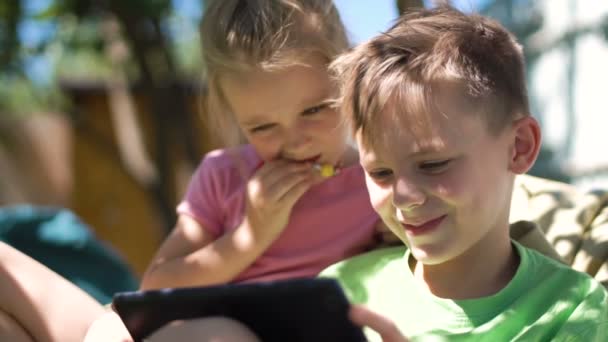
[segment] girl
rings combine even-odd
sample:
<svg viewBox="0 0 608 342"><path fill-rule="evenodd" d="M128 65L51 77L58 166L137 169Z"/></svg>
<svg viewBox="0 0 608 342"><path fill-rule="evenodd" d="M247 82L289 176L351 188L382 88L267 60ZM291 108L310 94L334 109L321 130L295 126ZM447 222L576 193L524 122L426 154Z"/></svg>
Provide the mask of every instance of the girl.
<svg viewBox="0 0 608 342"><path fill-rule="evenodd" d="M327 67L334 57L348 47L345 30L331 0L305 0L255 1L219 0L208 2L202 23L203 55L209 87L210 112L214 114L223 136L233 123L247 144L215 151L207 154L194 174L184 199L178 207L179 218L175 228L155 256L142 281L142 289L190 286L314 276L326 266L367 249L373 242L374 226L378 219L371 207L355 149L349 142L349 129L332 105L335 87L329 76Z"/></svg>
<svg viewBox="0 0 608 342"><path fill-rule="evenodd" d="M204 49L203 53L209 87L209 111L215 115L221 135L237 132L227 143L238 141L246 144L214 151L206 155L193 176L185 197L178 207L179 218L174 230L160 248L143 278L142 288L193 286L232 282L258 281L315 275L330 264L366 250L374 241L374 226L379 220L370 204L357 154L349 141L349 128L344 124L339 112L331 106L336 90L328 74L327 65L348 46L345 30L331 0L207 0L201 31ZM24 334L47 340L46 332L58 331L51 339L70 341L82 333L103 308L87 297L58 277L46 271L28 273L19 284L40 283L42 279L51 279L62 285L63 298L72 298L70 305L80 304L92 314L79 320L67 334L53 327L73 318L68 312L60 321L48 314L35 321L26 313L16 315L11 307L1 307L0 324L14 328L14 337ZM101 315L92 328L86 340L129 339L116 314ZM36 263L6 246L7 253L27 264ZM9 296L20 291L8 289L4 294Z"/></svg>

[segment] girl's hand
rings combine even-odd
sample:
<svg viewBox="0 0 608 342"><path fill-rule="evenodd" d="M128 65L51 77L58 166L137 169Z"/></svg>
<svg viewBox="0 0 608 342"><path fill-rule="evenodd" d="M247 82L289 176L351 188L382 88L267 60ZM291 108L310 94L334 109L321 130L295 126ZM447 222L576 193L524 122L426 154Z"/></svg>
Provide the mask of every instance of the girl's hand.
<svg viewBox="0 0 608 342"><path fill-rule="evenodd" d="M287 225L292 208L296 202L315 182L317 177L310 163L296 163L283 160L276 160L264 164L247 183L247 204L245 217L255 237L270 238L274 241Z"/></svg>
<svg viewBox="0 0 608 342"><path fill-rule="evenodd" d="M360 305L352 305L349 314L351 320L356 324L360 326L367 326L379 334L383 342L408 342L409 340L402 334L394 323L389 319Z"/></svg>

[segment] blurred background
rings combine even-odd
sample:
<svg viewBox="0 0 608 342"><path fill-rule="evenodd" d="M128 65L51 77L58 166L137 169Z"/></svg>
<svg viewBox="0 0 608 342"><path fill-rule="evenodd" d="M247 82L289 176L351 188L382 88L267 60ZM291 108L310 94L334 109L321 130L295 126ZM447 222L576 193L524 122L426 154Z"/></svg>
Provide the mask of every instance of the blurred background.
<svg viewBox="0 0 608 342"><path fill-rule="evenodd" d="M205 0L0 0L0 206L31 204L69 208L91 227L95 234L114 248L137 274L142 273L156 248L175 223L175 207L182 195L192 172L205 152L215 147L207 136L204 117L205 83L201 73L198 27ZM532 109L545 131L541 157L531 174L567 182L584 189L608 188L608 144L603 134L608 134L608 113L604 80L608 79L608 1L586 0L453 0L451 4L467 12L478 12L498 19L518 36L526 54ZM433 5L431 1L360 0L335 0L354 45L388 28L398 13L410 7Z"/></svg>

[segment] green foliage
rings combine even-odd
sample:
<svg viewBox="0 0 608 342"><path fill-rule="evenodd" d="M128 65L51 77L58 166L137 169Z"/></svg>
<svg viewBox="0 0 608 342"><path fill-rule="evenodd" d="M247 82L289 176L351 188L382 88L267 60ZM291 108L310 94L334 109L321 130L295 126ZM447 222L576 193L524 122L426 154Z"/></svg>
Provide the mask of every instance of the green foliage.
<svg viewBox="0 0 608 342"><path fill-rule="evenodd" d="M174 19L170 0L51 0L48 6L37 13L23 13L27 0L1 0L0 8L0 112L20 115L44 109L61 109L66 103L58 88L58 80L85 81L105 81L113 70L104 51L103 22L109 15L130 19L140 24L150 20ZM197 36L190 39L179 39L169 40L169 48L173 50L180 75L191 76L200 69L200 47ZM23 20L52 23L55 32L37 46L25 46L20 42L17 29ZM27 78L25 61L32 58L42 59L52 70L47 71L51 79L47 84L36 84ZM136 79L139 75L136 63L132 60L127 63L127 72L131 79Z"/></svg>
<svg viewBox="0 0 608 342"><path fill-rule="evenodd" d="M86 0L53 0L49 6L44 10L36 15L35 18L42 20L53 20L58 18L64 15L71 14L82 17L90 13L94 12L95 6L96 1Z"/></svg>
<svg viewBox="0 0 608 342"><path fill-rule="evenodd" d="M10 68L14 68L15 57L18 49L17 26L22 14L21 2L17 0L11 1L0 1L0 67L4 70Z"/></svg>
<svg viewBox="0 0 608 342"><path fill-rule="evenodd" d="M135 16L141 16L155 18L163 17L169 14L171 9L171 0L132 0L128 1L120 0L111 0L110 2L112 7L116 10L123 10L127 12L127 14Z"/></svg>
<svg viewBox="0 0 608 342"><path fill-rule="evenodd" d="M66 101L60 91L55 87L49 87L43 88L34 86L28 79L23 76L17 75L5 75L0 76L0 115L16 117L65 108Z"/></svg>

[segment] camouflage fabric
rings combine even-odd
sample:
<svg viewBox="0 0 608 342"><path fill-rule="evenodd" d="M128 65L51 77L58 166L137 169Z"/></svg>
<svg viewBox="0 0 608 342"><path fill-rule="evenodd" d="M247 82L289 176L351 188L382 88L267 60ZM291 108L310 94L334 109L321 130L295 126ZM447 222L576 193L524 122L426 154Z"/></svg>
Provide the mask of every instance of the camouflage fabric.
<svg viewBox="0 0 608 342"><path fill-rule="evenodd" d="M546 254L551 254L546 249L546 242L549 242L562 260L577 270L588 273L608 287L608 190L600 190L584 192L571 185L527 175L517 176L513 195L510 222L518 224L512 225L512 236L526 246L537 249ZM517 221L528 221L536 224L538 228L532 227L530 223L524 224Z"/></svg>

